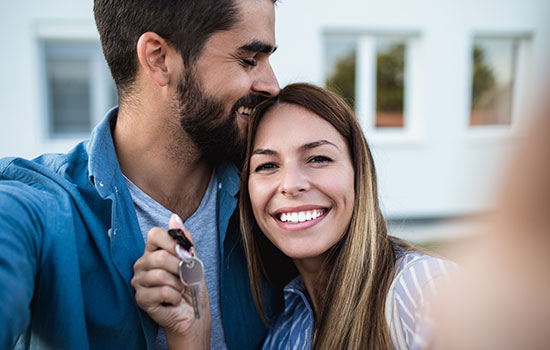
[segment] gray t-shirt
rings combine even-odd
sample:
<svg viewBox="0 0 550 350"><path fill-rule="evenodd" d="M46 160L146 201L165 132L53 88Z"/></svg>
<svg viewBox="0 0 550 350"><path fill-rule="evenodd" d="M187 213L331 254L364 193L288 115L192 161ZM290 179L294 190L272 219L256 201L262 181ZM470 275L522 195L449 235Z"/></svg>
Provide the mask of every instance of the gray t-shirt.
<svg viewBox="0 0 550 350"><path fill-rule="evenodd" d="M219 288L219 236L217 226L216 200L218 187L218 182L214 172L207 189L198 208L184 223L185 227L192 233L197 254L204 263L205 273L205 278L209 293L212 322L211 335L211 349L222 350L227 350L221 316ZM173 213L158 203L125 177L126 183L133 200L140 228L145 242L147 241L147 234L152 227L161 227L168 229L169 220ZM155 346L156 349L168 349L167 345L164 330L160 327Z"/></svg>

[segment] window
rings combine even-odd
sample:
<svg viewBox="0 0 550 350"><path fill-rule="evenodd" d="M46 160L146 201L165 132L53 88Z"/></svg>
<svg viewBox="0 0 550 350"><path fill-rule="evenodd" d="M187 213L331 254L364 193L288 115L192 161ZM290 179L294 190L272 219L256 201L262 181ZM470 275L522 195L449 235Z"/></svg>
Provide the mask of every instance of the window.
<svg viewBox="0 0 550 350"><path fill-rule="evenodd" d="M337 36L327 37L325 48L325 54L327 62L326 75L326 88L339 94L355 109L356 64L357 46L357 41L355 37Z"/></svg>
<svg viewBox="0 0 550 350"><path fill-rule="evenodd" d="M348 35L328 34L325 38L325 55L326 59L325 74L327 88L342 95L356 111L366 128L372 128L380 130L403 129L407 126L406 117L406 111L407 67L409 37L390 35Z"/></svg>
<svg viewBox="0 0 550 350"><path fill-rule="evenodd" d="M404 127L404 86L405 74L404 70L405 64L405 42L401 40L379 39L376 44L376 110L375 123L376 127Z"/></svg>
<svg viewBox="0 0 550 350"><path fill-rule="evenodd" d="M470 120L468 124L472 126L487 125L510 125L512 121L514 94L520 38L504 38L478 37L474 39L472 59L472 74Z"/></svg>
<svg viewBox="0 0 550 350"><path fill-rule="evenodd" d="M103 57L99 44L95 42L79 42L45 41L42 44L44 61L45 89L45 104L48 134L50 138L63 137L77 137L89 133L94 126L104 115L109 108L117 104L118 99L114 85Z"/></svg>

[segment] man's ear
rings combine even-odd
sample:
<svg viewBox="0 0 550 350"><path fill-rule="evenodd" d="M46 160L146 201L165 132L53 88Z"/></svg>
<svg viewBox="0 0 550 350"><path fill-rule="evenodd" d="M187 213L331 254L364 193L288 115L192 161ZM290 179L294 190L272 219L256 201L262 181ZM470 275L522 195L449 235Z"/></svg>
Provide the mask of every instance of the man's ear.
<svg viewBox="0 0 550 350"><path fill-rule="evenodd" d="M144 72L160 86L164 86L168 84L177 69L174 65L175 61L172 56L178 52L168 44L165 39L156 33L152 32L146 32L141 35L137 43L137 53L139 62Z"/></svg>

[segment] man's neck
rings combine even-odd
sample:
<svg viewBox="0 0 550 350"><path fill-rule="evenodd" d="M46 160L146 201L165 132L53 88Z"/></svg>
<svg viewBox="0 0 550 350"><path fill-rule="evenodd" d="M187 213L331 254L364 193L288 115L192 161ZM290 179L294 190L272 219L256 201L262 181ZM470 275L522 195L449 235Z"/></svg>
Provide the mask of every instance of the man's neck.
<svg viewBox="0 0 550 350"><path fill-rule="evenodd" d="M207 188L213 169L202 157L196 146L186 135L177 121L177 116L168 115L166 110L137 109L121 107L113 133L114 144L122 173L143 191L156 201L185 220L197 209Z"/></svg>

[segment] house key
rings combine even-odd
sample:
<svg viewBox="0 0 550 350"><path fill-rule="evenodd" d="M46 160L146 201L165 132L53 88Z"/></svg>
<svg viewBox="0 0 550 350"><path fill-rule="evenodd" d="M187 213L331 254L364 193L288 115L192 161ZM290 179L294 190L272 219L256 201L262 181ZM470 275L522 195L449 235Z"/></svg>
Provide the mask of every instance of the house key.
<svg viewBox="0 0 550 350"><path fill-rule="evenodd" d="M200 301L199 288L204 275L204 269L203 264L201 260L195 257L192 257L181 260L179 266L179 270L180 278L186 287L190 288L192 301L194 310L194 314L196 319L200 319L202 315L202 310Z"/></svg>
<svg viewBox="0 0 550 350"><path fill-rule="evenodd" d="M202 315L202 310L200 302L199 288L201 282L204 277L204 269L202 261L193 255L190 257L185 257L181 250L185 250L188 252L193 245L187 238L181 229L171 229L167 231L171 237L177 242L176 249L178 256L182 259L179 264L179 273L181 281L186 287L190 288L195 317L196 319L200 319Z"/></svg>

